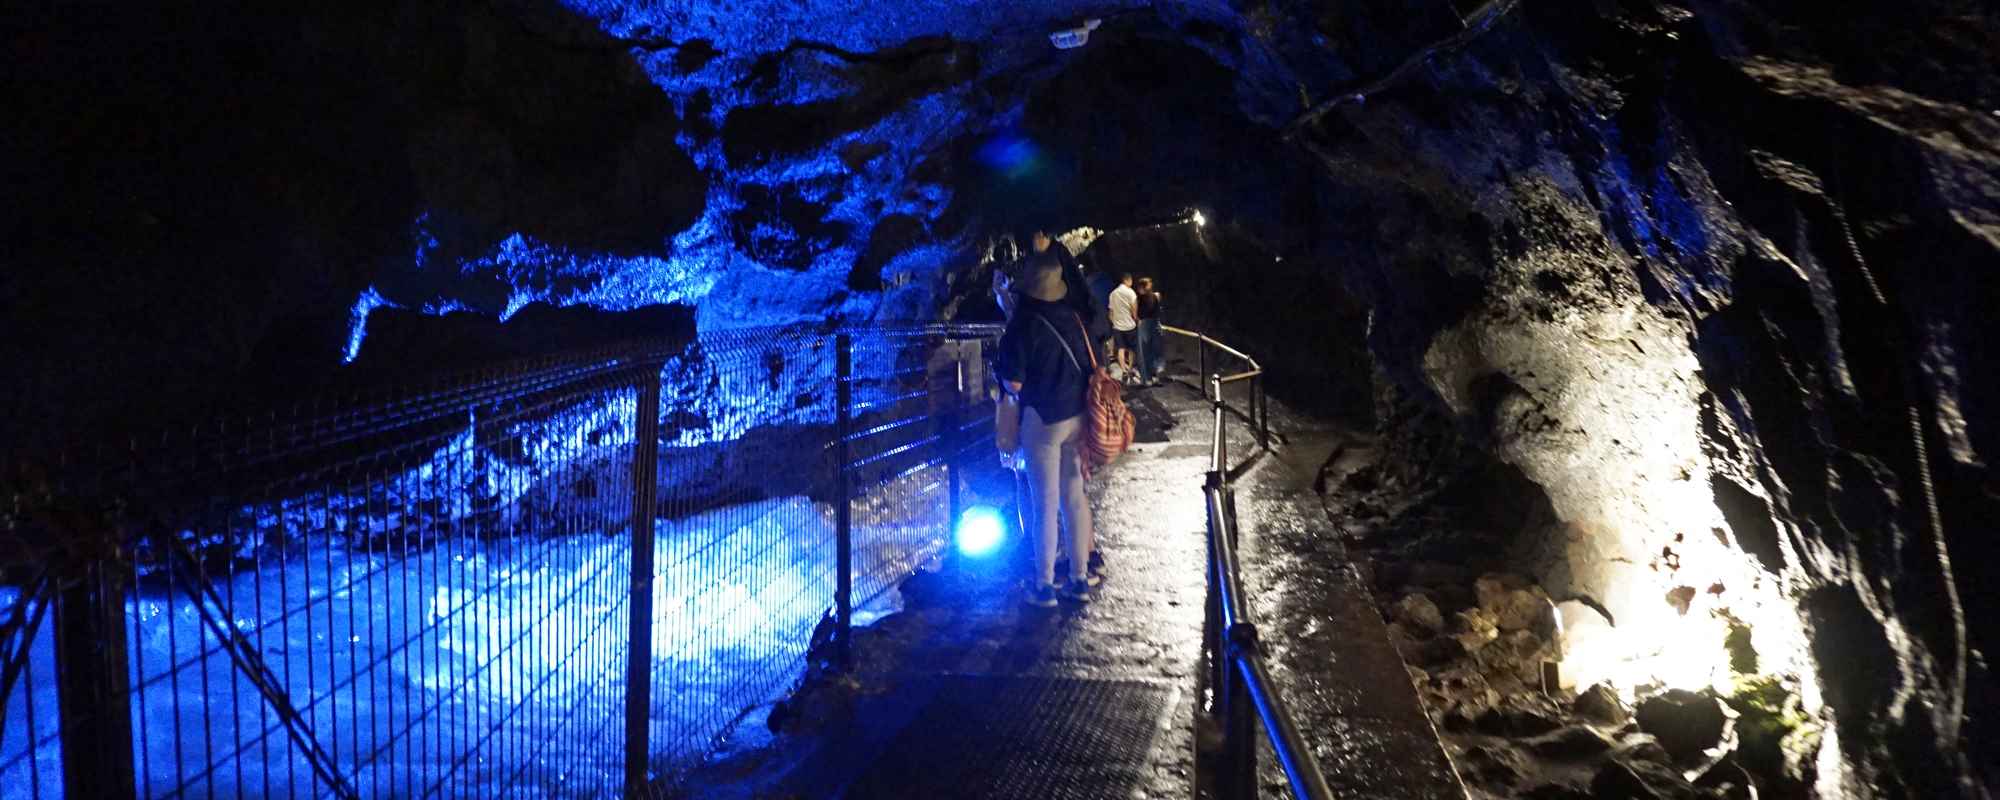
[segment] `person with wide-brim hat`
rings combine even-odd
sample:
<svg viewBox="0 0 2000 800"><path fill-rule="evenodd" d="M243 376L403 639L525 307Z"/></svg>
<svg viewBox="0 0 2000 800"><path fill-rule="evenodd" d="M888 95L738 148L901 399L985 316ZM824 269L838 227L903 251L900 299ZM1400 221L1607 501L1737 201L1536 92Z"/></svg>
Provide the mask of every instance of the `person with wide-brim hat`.
<svg viewBox="0 0 2000 800"><path fill-rule="evenodd" d="M1059 597L1087 603L1094 580L1088 569L1095 540L1091 509L1085 492L1080 449L1089 379L1096 354L1080 315L1065 301L1068 291L1059 259L1046 252L1031 255L1019 280L1021 300L1000 341L996 367L1003 387L1021 409L1020 444L1027 465L1029 542L1035 546L1035 572L1029 584L1027 602L1034 606L1053 607ZM1064 521L1069 531L1069 576L1059 587L1055 580L1056 553Z"/></svg>

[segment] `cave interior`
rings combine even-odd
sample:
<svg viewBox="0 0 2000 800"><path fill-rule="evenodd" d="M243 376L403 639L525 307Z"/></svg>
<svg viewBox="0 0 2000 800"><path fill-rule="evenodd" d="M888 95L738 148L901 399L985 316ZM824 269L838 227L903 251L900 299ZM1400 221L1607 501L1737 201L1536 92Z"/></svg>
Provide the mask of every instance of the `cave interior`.
<svg viewBox="0 0 2000 800"><path fill-rule="evenodd" d="M30 4L3 15L6 267L0 271L0 451L27 453L643 336L695 337L761 325L1000 320L990 287L1038 228L1059 234L1089 269L1152 275L1166 296L1166 319L1258 354L1276 398L1362 434L1370 457L1326 487L1327 533L1353 545L1470 790L1512 798L1466 755L1481 739L1450 724L1467 699L1440 685L1480 665L1417 657L1433 639L1477 637L1488 597L1537 596L1572 627L1568 698L1600 684L1637 709L1706 696L1736 727L1733 762L1769 797L1987 798L2000 788L2000 536L2000 481L1987 462L2000 441L2000 8L1970 0L1889 3L1719 0L656 0L446 0L288 7L249 3Z"/></svg>

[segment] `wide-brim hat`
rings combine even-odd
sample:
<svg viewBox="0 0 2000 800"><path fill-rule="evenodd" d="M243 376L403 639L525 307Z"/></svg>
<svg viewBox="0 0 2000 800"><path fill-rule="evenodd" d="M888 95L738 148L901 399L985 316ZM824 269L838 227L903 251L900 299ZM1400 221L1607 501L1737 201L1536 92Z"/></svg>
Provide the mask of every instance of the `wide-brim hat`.
<svg viewBox="0 0 2000 800"><path fill-rule="evenodd" d="M1029 260L1026 272L1023 278L1023 291L1028 297L1049 302L1059 302L1067 296L1067 286L1063 279L1060 263L1052 259L1033 258Z"/></svg>

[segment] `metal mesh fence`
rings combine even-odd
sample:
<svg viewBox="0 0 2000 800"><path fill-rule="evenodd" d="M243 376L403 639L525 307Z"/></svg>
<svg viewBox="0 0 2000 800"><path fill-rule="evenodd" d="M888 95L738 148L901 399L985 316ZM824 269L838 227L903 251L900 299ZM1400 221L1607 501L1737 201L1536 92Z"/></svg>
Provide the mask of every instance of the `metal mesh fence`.
<svg viewBox="0 0 2000 800"><path fill-rule="evenodd" d="M0 797L252 797L603 796L668 786L747 708L775 697L802 673L808 652L837 638L851 606L863 611L946 543L951 501L945 462L983 397L965 388L987 328L930 325L847 330L763 329L575 353L241 425L190 431L71 461L10 459L0 501Z"/></svg>

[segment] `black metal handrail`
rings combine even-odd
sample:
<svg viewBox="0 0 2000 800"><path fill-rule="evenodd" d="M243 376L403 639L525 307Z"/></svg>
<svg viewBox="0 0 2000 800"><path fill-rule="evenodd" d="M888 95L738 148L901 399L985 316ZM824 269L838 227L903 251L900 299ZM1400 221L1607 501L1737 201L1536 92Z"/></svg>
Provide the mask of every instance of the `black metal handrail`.
<svg viewBox="0 0 2000 800"><path fill-rule="evenodd" d="M1245 419L1262 450L1272 447L1267 406L1261 387L1262 369L1253 359L1202 334L1178 329L1167 330L1196 339L1201 349L1200 364L1203 395L1210 401L1213 421L1210 464L1203 487L1207 510L1208 584L1204 646L1210 670L1210 686L1219 689L1215 713L1219 718L1223 742L1216 785L1219 796L1228 800L1254 798L1258 793L1256 724L1259 720L1297 799L1326 800L1332 796L1316 759L1312 756L1281 694L1275 688L1238 568L1234 493L1228 457L1228 417L1231 412ZM1212 348L1249 362L1249 369L1227 376L1211 371L1208 352ZM1228 407L1224 387L1237 380L1251 381L1247 412Z"/></svg>
<svg viewBox="0 0 2000 800"><path fill-rule="evenodd" d="M1261 448L1268 449L1273 440L1268 421L1268 413L1262 367L1254 358L1201 332L1162 324L1161 332L1193 340L1197 348L1197 382L1191 386L1219 404L1224 387L1247 380L1247 409L1239 409L1221 402L1220 407L1236 415L1249 425ZM1224 375L1214 371L1215 363L1223 354L1245 362L1247 369ZM1226 456L1226 444L1218 433L1216 444ZM1226 468L1226 460L1217 460Z"/></svg>

